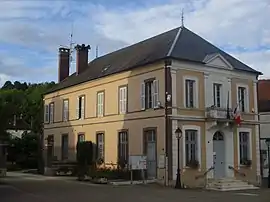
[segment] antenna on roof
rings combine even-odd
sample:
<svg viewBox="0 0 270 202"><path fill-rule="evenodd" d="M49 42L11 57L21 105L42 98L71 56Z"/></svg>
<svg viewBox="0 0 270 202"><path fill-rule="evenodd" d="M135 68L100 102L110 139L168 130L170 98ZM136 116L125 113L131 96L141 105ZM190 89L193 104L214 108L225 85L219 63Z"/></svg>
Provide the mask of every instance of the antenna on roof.
<svg viewBox="0 0 270 202"><path fill-rule="evenodd" d="M98 45L96 45L96 59L98 56Z"/></svg>
<svg viewBox="0 0 270 202"><path fill-rule="evenodd" d="M72 65L74 61L73 56L74 49L74 45L75 43L73 41L73 36L74 24L72 20L71 28L69 45L70 53L70 70L72 67Z"/></svg>
<svg viewBox="0 0 270 202"><path fill-rule="evenodd" d="M184 9L182 9L181 18L181 27L184 27Z"/></svg>

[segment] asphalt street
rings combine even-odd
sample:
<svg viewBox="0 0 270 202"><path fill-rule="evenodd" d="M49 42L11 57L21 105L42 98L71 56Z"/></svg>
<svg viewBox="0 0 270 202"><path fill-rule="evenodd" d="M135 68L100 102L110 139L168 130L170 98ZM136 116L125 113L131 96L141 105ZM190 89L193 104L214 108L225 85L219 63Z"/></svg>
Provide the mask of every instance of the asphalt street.
<svg viewBox="0 0 270 202"><path fill-rule="evenodd" d="M151 202L149 201L158 202L175 202L173 201L190 202L204 201L211 202L237 202L241 201L250 202L270 202L270 190L265 189L261 190L230 192L221 192L198 190L176 190L172 188L165 188L158 185L134 185L122 186L100 185L92 184L83 182L79 182L69 178L55 178L31 175L12 174L3 180L0 179L0 202L65 202L69 201L84 202L88 201L99 202L106 202L110 200L116 201L141 202Z"/></svg>

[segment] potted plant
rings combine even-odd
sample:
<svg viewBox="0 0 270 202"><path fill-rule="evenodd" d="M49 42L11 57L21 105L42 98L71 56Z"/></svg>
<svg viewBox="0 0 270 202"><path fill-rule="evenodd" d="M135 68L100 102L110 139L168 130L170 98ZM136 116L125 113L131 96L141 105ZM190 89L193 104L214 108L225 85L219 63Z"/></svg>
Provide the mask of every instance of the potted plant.
<svg viewBox="0 0 270 202"><path fill-rule="evenodd" d="M196 160L190 160L187 165L189 167L193 169L197 169L199 166L199 162Z"/></svg>

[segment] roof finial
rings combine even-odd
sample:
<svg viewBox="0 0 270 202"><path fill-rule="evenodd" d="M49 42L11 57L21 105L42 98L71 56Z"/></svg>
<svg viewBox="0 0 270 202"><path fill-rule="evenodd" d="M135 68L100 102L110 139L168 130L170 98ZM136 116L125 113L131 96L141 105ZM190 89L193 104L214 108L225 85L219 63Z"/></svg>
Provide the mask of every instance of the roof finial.
<svg viewBox="0 0 270 202"><path fill-rule="evenodd" d="M181 27L184 27L184 9L182 9L181 18Z"/></svg>

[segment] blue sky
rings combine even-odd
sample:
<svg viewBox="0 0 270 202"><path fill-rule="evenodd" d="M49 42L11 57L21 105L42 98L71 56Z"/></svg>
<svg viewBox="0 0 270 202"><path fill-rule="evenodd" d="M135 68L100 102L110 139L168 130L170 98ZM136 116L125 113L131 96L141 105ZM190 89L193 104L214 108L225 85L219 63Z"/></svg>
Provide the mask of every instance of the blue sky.
<svg viewBox="0 0 270 202"><path fill-rule="evenodd" d="M228 0L224 1L218 0L136 0L131 2L124 0L78 0L74 1L68 0L57 1L49 0L16 0L8 1L2 0L0 10L0 86L7 80L14 80L34 82L57 80L57 65L58 49L60 45L68 45L70 32L73 25L75 43L91 44L90 61L95 57L95 46L98 45L100 55L110 52L181 25L181 11L184 7L185 15L185 26L236 57L250 66L264 73L264 78L270 78L270 22L270 4L269 0Z"/></svg>

